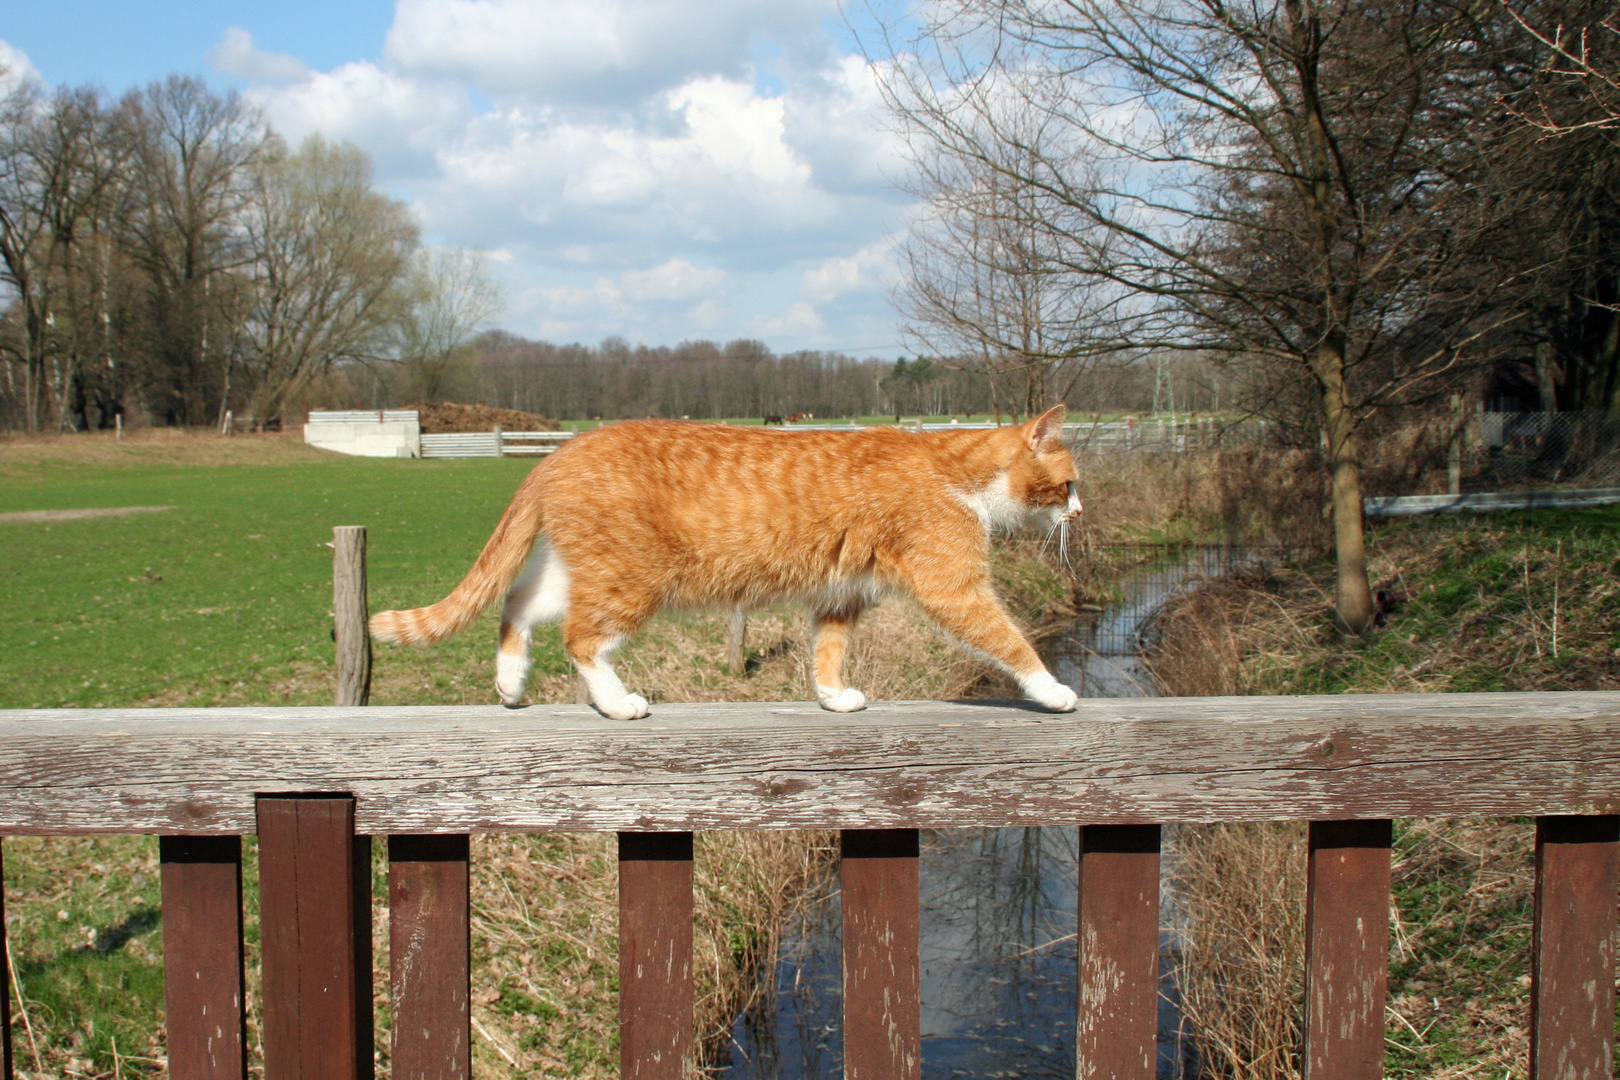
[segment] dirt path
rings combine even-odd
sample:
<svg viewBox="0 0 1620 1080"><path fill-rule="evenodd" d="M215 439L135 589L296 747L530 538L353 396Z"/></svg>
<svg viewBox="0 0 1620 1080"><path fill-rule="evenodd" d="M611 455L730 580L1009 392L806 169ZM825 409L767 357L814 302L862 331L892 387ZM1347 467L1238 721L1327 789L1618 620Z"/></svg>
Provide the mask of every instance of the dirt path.
<svg viewBox="0 0 1620 1080"><path fill-rule="evenodd" d="M124 516L140 513L173 510L175 506L131 506L123 507L22 511L0 513L0 523L49 522L99 517Z"/></svg>

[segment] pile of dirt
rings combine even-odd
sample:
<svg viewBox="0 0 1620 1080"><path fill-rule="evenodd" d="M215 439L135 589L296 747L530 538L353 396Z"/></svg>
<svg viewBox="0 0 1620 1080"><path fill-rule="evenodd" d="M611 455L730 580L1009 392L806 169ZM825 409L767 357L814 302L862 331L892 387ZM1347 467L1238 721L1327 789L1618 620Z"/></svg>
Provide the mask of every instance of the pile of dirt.
<svg viewBox="0 0 1620 1080"><path fill-rule="evenodd" d="M475 405L452 403L428 404L416 403L402 406L406 409L419 411L421 433L432 434L487 432L499 427L504 431L558 431L561 427L556 421L520 410L489 407L480 403Z"/></svg>

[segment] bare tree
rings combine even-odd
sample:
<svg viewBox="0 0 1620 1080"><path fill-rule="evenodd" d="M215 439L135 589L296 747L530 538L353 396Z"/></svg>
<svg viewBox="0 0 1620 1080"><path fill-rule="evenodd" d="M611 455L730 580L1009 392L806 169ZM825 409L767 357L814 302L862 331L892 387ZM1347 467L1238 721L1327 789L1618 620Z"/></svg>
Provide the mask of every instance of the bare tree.
<svg viewBox="0 0 1620 1080"><path fill-rule="evenodd" d="M39 431L48 418L61 426L84 346L81 327L66 320L75 313L70 288L87 237L104 219L104 202L118 174L122 148L108 124L97 93L91 89L59 90L46 97L35 84L24 82L0 101L0 279L15 291L20 328L18 349L24 372L24 413L27 430Z"/></svg>
<svg viewBox="0 0 1620 1080"><path fill-rule="evenodd" d="M481 251L436 247L419 251L412 272L409 289L410 303L402 312L400 353L411 397L431 402L440 400L464 371L473 340L501 310L502 302L499 287L485 274L486 260Z"/></svg>
<svg viewBox="0 0 1620 1080"><path fill-rule="evenodd" d="M134 156L129 186L129 209L122 222L123 246L146 279L146 348L154 362L149 365L148 383L164 401L163 413L182 423L203 418L217 392L217 420L229 405L232 351L227 347L241 299L240 279L230 274L253 258L240 218L253 195L254 169L270 135L263 119L234 93L214 94L197 78L175 75L126 96L121 107L132 140Z"/></svg>
<svg viewBox="0 0 1620 1080"><path fill-rule="evenodd" d="M248 267L248 311L234 343L250 387L247 410L259 423L278 417L288 395L341 361L372 362L391 358L402 308L409 302L407 283L418 234L403 204L370 189L370 165L363 153L350 145L332 145L313 135L294 153L272 141L253 166L255 189L243 220L252 257Z"/></svg>
<svg viewBox="0 0 1620 1080"><path fill-rule="evenodd" d="M1335 606L1341 625L1357 633L1371 627L1374 609L1366 571L1358 429L1377 410L1436 389L1472 355L1490 306L1477 280L1457 274L1495 209L1478 203L1466 182L1471 149L1445 126L1457 116L1457 90L1444 77L1460 15L1442 4L1390 7L1357 0L1279 0L1236 6L1217 0L955 0L932 7L922 33L895 51L883 88L919 162L956 161L964 177L997 176L1042 237L1035 250L1047 275L1070 275L1106 298L1110 333L1121 346L1196 350L1275 365L1299 392L1273 400L1308 404L1328 475L1338 568Z"/></svg>

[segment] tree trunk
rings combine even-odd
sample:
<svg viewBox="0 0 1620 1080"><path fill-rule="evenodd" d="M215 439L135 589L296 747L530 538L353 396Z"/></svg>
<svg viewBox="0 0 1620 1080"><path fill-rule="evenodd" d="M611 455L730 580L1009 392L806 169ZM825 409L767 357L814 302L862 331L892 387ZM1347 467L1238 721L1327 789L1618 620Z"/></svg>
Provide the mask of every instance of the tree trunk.
<svg viewBox="0 0 1620 1080"><path fill-rule="evenodd" d="M1314 365L1323 390L1323 416L1331 490L1337 571L1335 602L1337 619L1344 631L1359 635L1371 630L1376 613L1367 573L1363 511L1363 498L1354 417L1345 386L1343 347L1331 340L1318 348Z"/></svg>

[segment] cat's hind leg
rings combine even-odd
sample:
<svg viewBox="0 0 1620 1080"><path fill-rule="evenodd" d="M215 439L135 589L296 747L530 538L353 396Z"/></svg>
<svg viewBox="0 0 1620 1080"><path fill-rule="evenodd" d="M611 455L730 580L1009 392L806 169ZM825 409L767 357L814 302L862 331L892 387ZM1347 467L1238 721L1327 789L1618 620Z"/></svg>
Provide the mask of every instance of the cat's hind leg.
<svg viewBox="0 0 1620 1080"><path fill-rule="evenodd" d="M581 595L598 595L604 598L602 604L576 603L571 606L564 625L565 650L584 680L593 704L607 717L620 720L637 719L649 715L649 704L645 697L627 691L610 662L612 652L649 617L658 605L651 598L634 596L622 588L613 594L582 590Z"/></svg>
<svg viewBox="0 0 1620 1080"><path fill-rule="evenodd" d="M524 570L508 591L501 617L500 638L496 660L496 686L502 702L509 706L517 705L522 699L531 666L532 627L538 623L559 620L566 614L569 604L569 571L559 554L549 543L542 541L536 548Z"/></svg>
<svg viewBox="0 0 1620 1080"><path fill-rule="evenodd" d="M817 698L823 708L835 712L854 712L865 708L866 698L860 691L846 686L843 676L848 640L860 612L858 606L833 612L817 612L813 613L814 676Z"/></svg>

